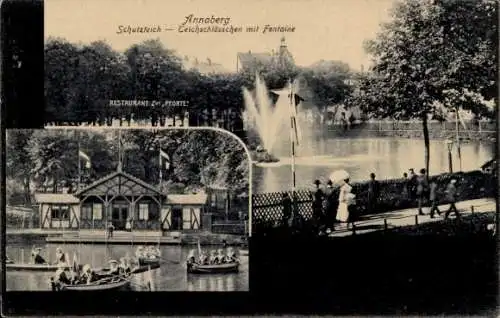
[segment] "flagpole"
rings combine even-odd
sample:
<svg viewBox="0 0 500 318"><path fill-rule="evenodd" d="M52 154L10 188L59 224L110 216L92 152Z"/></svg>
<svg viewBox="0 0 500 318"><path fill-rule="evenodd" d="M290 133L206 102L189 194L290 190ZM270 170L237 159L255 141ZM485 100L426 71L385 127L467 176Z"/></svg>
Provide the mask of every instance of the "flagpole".
<svg viewBox="0 0 500 318"><path fill-rule="evenodd" d="M122 130L118 129L118 171L121 171L122 169L122 161L121 144L121 131Z"/></svg>
<svg viewBox="0 0 500 318"><path fill-rule="evenodd" d="M78 173L77 188L78 192L80 190L81 180L81 166L80 149L80 134L81 133L77 132L77 143L78 147L77 151L78 161Z"/></svg>
<svg viewBox="0 0 500 318"><path fill-rule="evenodd" d="M462 171L462 167L461 152L460 146L459 129L459 109L457 105L456 110L456 125L455 123L456 129L456 137L457 151L459 162L460 171Z"/></svg>
<svg viewBox="0 0 500 318"><path fill-rule="evenodd" d="M295 135L296 131L294 111L293 107L295 107L294 99L293 84L292 80L290 78L289 83L289 89L290 115L291 131L290 129L291 147L291 161L292 183L292 202L293 206L292 211L295 219L296 216L296 184L295 161Z"/></svg>
<svg viewBox="0 0 500 318"><path fill-rule="evenodd" d="M162 190L162 161L161 150L160 148L159 155L159 186L161 192Z"/></svg>

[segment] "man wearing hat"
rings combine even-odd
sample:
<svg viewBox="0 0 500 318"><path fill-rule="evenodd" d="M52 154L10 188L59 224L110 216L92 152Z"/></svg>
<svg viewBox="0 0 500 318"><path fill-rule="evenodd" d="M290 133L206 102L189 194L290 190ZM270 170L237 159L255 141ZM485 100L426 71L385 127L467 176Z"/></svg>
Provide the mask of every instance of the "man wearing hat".
<svg viewBox="0 0 500 318"><path fill-rule="evenodd" d="M452 179L448 185L446 189L446 197L447 201L451 204L448 210L445 214L445 219L447 219L449 215L453 212L454 212L457 218L460 218L460 215L455 205L455 204L457 197L456 179Z"/></svg>
<svg viewBox="0 0 500 318"><path fill-rule="evenodd" d="M314 183L316 189L315 190L314 194L312 207L313 211L313 218L315 225L316 229L320 231L320 234L323 226L324 228L324 217L323 213L322 204L324 198L324 194L320 187L321 183L319 180L315 180Z"/></svg>
<svg viewBox="0 0 500 318"><path fill-rule="evenodd" d="M34 248L32 251L32 255L31 253L32 259L34 264L45 264L46 262L44 258L40 255L41 248Z"/></svg>
<svg viewBox="0 0 500 318"><path fill-rule="evenodd" d="M324 197L323 206L325 216L326 228L327 234L335 229L334 225L336 218L337 211L336 200L334 194L333 182L330 180L328 180L326 190L325 188L325 193Z"/></svg>
<svg viewBox="0 0 500 318"><path fill-rule="evenodd" d="M282 202L283 208L282 213L283 211L282 221L282 225L286 227L288 226L288 223L292 215L292 201L287 192L283 193Z"/></svg>

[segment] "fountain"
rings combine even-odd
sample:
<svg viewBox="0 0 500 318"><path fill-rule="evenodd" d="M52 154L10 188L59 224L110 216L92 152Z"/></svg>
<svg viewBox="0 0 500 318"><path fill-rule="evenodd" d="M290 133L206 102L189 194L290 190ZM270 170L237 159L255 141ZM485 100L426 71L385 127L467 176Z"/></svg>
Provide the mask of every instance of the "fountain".
<svg viewBox="0 0 500 318"><path fill-rule="evenodd" d="M245 115L248 126L256 132L260 138L261 144L254 152L255 157L254 161L268 163L279 162L274 153L276 145L285 143L289 143L290 117L290 107L288 97L288 89L274 91L270 91L274 94L279 95L277 101L274 106L269 97L269 92L263 80L256 74L255 90L253 94L246 88L243 88L243 93L245 105Z"/></svg>

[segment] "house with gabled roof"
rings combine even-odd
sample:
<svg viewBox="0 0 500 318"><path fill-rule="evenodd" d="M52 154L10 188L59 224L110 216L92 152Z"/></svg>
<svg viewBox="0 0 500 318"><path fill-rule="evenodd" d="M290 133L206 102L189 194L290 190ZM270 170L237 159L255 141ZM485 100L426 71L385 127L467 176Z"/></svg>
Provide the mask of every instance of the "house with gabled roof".
<svg viewBox="0 0 500 318"><path fill-rule="evenodd" d="M205 216L208 196L204 193L188 194L169 194L119 169L118 170L90 184L74 193L36 193L35 198L40 216L40 228L45 229L77 230L82 229L105 229L109 221L113 224L116 230L125 230L128 222L132 230L159 231L165 232L172 231L178 231L189 232L203 230L211 231L211 223Z"/></svg>
<svg viewBox="0 0 500 318"><path fill-rule="evenodd" d="M270 52L254 52L250 51L237 53L237 64L236 71L244 71L255 72L260 70L273 64L279 66L284 67L287 65L295 65L294 59L292 54L288 49L285 38L283 36L281 39L281 43L277 51L273 50Z"/></svg>

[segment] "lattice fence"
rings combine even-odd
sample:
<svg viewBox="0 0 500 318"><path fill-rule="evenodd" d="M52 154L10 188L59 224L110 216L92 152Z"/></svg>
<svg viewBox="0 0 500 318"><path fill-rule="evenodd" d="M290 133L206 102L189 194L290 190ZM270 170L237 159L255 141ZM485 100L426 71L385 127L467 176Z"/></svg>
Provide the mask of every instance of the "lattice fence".
<svg viewBox="0 0 500 318"><path fill-rule="evenodd" d="M293 196L293 192L282 191L284 192L264 193L253 194L252 203L253 223L258 223L281 220L283 216L283 207L282 202L284 193L288 193L291 199ZM312 209L313 193L314 192L301 190L295 192L295 200L298 213L305 219L307 220L311 218L313 213Z"/></svg>
<svg viewBox="0 0 500 318"><path fill-rule="evenodd" d="M445 192L446 187L452 178L457 180L458 201L476 199L486 197L494 197L496 190L496 177L492 175L483 173L479 171L449 173L429 177L430 182L435 181L437 184L437 197L439 204L443 204L447 203ZM409 195L408 191L411 186L403 179L379 180L380 188L380 192L375 213L381 213L396 210L417 207L417 201ZM282 219L283 213L283 208L282 201L284 192L276 192L272 193L262 193L254 194L252 198L252 202L253 224L258 226L262 224L272 224ZM356 203L354 207L356 215L365 215L368 211L368 182L353 183L352 191L356 196ZM298 211L305 221L312 218L312 211L313 191L296 191L296 202ZM333 196L336 203L338 201L339 189L337 186L334 190ZM291 198L293 193L287 192Z"/></svg>

